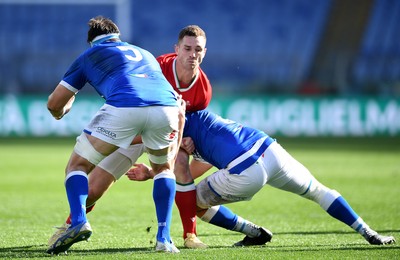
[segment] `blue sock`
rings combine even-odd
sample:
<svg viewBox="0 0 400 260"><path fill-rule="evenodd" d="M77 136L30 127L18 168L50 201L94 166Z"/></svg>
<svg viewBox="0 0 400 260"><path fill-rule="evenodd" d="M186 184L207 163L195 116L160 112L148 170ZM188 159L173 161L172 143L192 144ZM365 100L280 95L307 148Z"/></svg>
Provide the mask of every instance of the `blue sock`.
<svg viewBox="0 0 400 260"><path fill-rule="evenodd" d="M66 177L65 184L66 191L70 207L71 219L71 226L75 226L81 223L87 222L86 213L86 200L88 196L88 178L85 172L79 171L73 171L68 173Z"/></svg>
<svg viewBox="0 0 400 260"><path fill-rule="evenodd" d="M204 221L223 228L234 231L242 233L250 237L256 237L260 235L260 227L249 221L235 214L228 208L224 206L220 205L218 206L214 206L207 209L205 213L200 217Z"/></svg>
<svg viewBox="0 0 400 260"><path fill-rule="evenodd" d="M229 230L233 230L237 222L238 218L239 217L235 214L228 208L224 206L220 205L218 210L212 218L210 219L209 223L210 223L217 226L222 227Z"/></svg>
<svg viewBox="0 0 400 260"><path fill-rule="evenodd" d="M351 226L359 217L342 196L338 196L332 203L327 210L328 213L333 217L343 222L349 226Z"/></svg>
<svg viewBox="0 0 400 260"><path fill-rule="evenodd" d="M176 187L175 184L175 176L170 173L163 172L163 173L158 174L154 177L153 194L153 198L155 205L158 224L157 241L164 242L171 242L170 231L170 227L172 216L172 212L175 196Z"/></svg>

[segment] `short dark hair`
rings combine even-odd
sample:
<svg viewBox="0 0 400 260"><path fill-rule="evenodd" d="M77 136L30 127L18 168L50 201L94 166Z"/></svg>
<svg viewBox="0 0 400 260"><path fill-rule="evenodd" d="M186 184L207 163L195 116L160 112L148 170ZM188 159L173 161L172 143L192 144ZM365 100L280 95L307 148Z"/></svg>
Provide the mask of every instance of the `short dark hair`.
<svg viewBox="0 0 400 260"><path fill-rule="evenodd" d="M102 16L96 16L98 17L91 18L88 23L89 27L87 41L88 43L92 42L94 38L100 35L107 34L116 33L120 33L119 29L115 23L110 19Z"/></svg>
<svg viewBox="0 0 400 260"><path fill-rule="evenodd" d="M180 31L178 38L178 43L186 36L195 36L193 37L203 36L206 40L206 35L204 31L197 25L189 25L185 27Z"/></svg>

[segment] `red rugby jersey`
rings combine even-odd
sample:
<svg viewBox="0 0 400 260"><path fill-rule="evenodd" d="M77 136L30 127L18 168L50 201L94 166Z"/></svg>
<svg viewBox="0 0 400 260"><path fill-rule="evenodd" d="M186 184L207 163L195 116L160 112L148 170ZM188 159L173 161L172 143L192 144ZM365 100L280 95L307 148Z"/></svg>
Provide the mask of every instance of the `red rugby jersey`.
<svg viewBox="0 0 400 260"><path fill-rule="evenodd" d="M158 57L157 58L163 73L166 78L173 87L182 97L186 102L186 110L190 112L205 109L208 105L211 99L212 95L212 88L210 83L205 73L199 67L199 72L196 76L192 83L188 86L180 86L175 69L175 59L177 55L174 52L169 54L165 54Z"/></svg>

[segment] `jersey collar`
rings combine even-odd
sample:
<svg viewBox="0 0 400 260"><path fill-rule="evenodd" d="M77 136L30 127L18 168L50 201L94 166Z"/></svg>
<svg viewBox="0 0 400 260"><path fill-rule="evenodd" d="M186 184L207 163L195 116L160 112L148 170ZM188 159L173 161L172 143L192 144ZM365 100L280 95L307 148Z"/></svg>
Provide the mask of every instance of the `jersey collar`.
<svg viewBox="0 0 400 260"><path fill-rule="evenodd" d="M189 86L185 88L181 88L178 77L176 69L176 57L173 61L173 67L172 65L173 71L175 82L176 88L179 89L180 92L184 92L190 90L192 88L199 77L199 70L197 70L195 77L192 81L190 85Z"/></svg>

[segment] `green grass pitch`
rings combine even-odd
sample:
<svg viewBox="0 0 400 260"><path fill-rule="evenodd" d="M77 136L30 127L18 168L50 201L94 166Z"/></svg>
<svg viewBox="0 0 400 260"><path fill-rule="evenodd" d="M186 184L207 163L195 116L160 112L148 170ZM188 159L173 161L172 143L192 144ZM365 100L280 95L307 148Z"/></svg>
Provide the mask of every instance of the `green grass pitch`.
<svg viewBox="0 0 400 260"><path fill-rule="evenodd" d="M265 246L246 248L231 248L232 244L242 239L242 234L218 228L198 220L198 235L210 248L203 250L191 250L183 248L182 230L178 212L174 206L171 234L181 253L177 255L155 253L153 249L155 241L156 223L152 194L152 182L133 182L124 177L97 203L95 210L88 215L94 232L89 242L81 242L72 246L67 255L59 255L65 259L254 259L400 259L400 138L318 138L302 139L278 138L279 142L314 174L325 185L340 192L363 219L373 228L383 234L391 234L398 240L397 244L385 246L371 246L363 238L348 227L332 218L317 205L298 196L266 186L249 202L242 202L228 205L237 214L269 229L274 233L273 241ZM74 144L74 139L15 139L0 139L0 258L44 259L50 257L46 254L47 240L54 231L53 227L62 224L69 212L63 183L65 166ZM148 160L145 155L141 160Z"/></svg>

